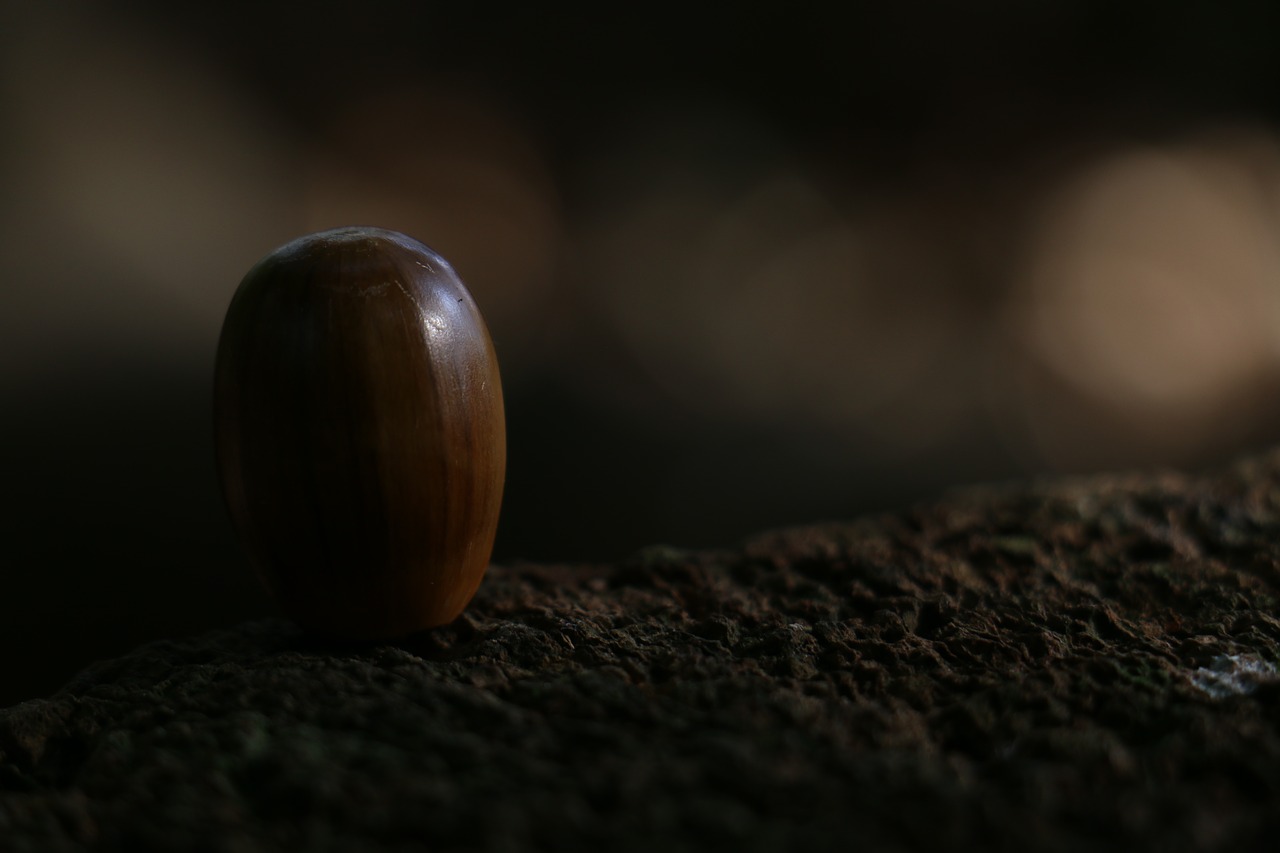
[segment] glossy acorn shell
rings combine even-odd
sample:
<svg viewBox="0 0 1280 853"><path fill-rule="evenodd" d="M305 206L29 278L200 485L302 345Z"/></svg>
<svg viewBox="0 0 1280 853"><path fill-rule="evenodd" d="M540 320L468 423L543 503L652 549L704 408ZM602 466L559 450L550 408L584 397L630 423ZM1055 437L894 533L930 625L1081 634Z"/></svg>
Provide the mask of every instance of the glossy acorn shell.
<svg viewBox="0 0 1280 853"><path fill-rule="evenodd" d="M357 640L391 639L452 621L471 600L486 571L497 527L505 468L505 423L499 371L490 337L474 302L450 265L426 246L401 234L373 228L346 228L309 235L277 249L252 268L240 284L226 316L218 348L214 403L217 459L226 502L260 576L284 611L306 628L328 635Z"/></svg>

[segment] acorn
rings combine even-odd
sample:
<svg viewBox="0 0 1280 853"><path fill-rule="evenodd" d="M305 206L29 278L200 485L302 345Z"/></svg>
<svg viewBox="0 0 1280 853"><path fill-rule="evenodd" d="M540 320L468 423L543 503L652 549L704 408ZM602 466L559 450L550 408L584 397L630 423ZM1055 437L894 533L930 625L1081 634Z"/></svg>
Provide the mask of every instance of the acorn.
<svg viewBox="0 0 1280 853"><path fill-rule="evenodd" d="M355 640L393 639L453 621L471 600L487 569L497 527L505 470L505 423L498 363L486 326L472 298L451 266L427 246L399 232L354 226L304 236L271 252L245 275L227 311L217 351L214 410L218 470L229 511L262 581L286 614L314 633Z"/></svg>

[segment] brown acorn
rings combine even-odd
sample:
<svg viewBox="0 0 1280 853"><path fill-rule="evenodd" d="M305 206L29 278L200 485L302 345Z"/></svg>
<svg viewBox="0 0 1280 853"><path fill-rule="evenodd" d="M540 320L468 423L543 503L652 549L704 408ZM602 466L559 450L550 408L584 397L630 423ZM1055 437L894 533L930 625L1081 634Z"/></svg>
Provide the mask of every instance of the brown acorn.
<svg viewBox="0 0 1280 853"><path fill-rule="evenodd" d="M244 276L226 315L218 348L215 382L215 428L219 472L230 513L264 583L285 612L307 629L347 639L388 639L451 622L471 600L486 571L496 531L505 471L505 424L498 364L487 329L470 295L450 265L425 245L396 232L359 226L304 236L270 253Z"/></svg>

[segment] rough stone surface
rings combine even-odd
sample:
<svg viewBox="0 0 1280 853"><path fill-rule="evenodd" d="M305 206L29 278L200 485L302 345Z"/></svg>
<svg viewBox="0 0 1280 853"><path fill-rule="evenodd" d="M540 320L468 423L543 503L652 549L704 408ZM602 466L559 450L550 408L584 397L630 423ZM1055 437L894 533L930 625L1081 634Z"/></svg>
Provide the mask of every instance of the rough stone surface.
<svg viewBox="0 0 1280 853"><path fill-rule="evenodd" d="M699 554L652 548L615 567L495 566L471 609L454 625L391 647L333 647L304 638L284 622L253 623L185 640L160 642L87 670L54 696L0 710L0 846L7 850L583 850L1176 850L1261 849L1280 833L1280 454L1210 475L1110 477L1033 487L968 491L910 513L768 534L732 551Z"/></svg>

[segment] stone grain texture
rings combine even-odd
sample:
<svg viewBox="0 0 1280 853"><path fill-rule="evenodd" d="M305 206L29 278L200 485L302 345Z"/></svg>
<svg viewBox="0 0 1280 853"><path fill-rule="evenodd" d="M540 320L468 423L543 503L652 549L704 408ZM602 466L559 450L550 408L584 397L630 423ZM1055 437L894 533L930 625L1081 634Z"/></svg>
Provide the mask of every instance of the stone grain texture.
<svg viewBox="0 0 1280 853"><path fill-rule="evenodd" d="M494 566L471 609L454 625L393 645L341 648L309 639L284 622L267 621L150 646L87 669L56 695L0 710L0 850L252 851L571 850L1270 850L1280 819L1280 454L1212 474L1106 477L1036 486L969 490L908 513L766 534L732 551L692 553L652 548L616 566Z"/></svg>

